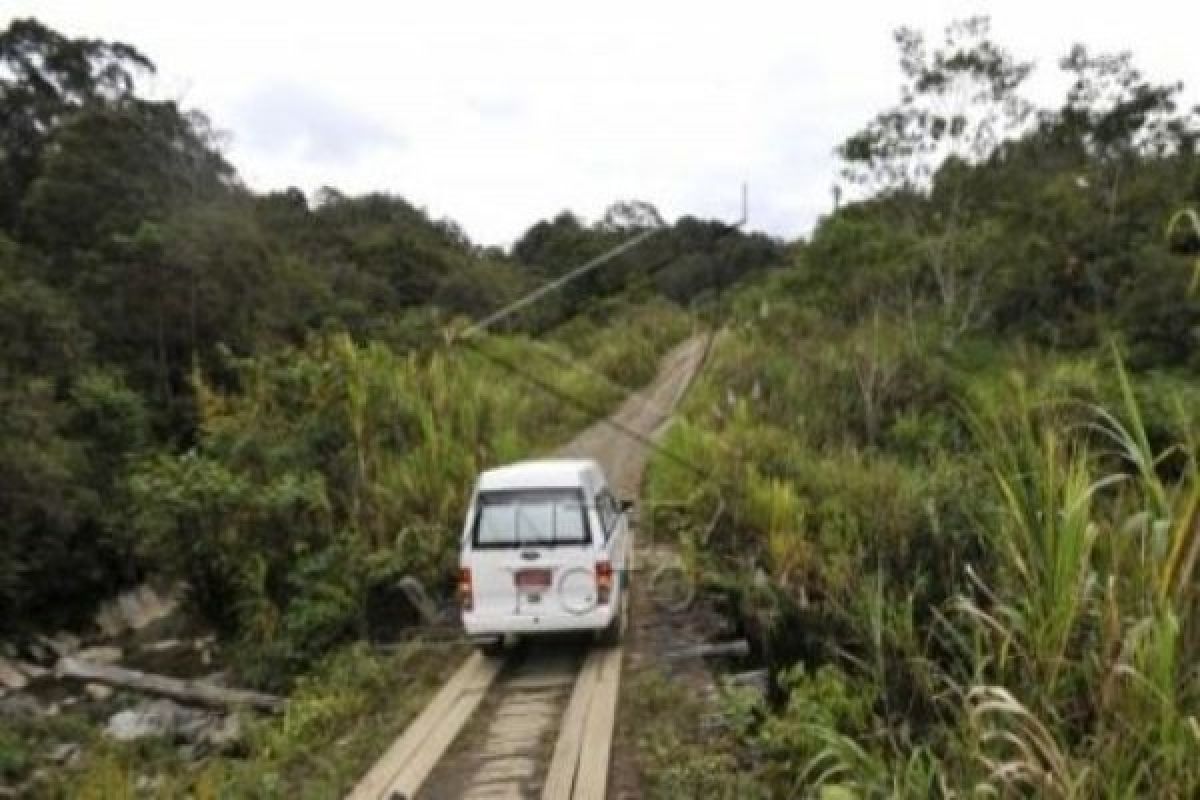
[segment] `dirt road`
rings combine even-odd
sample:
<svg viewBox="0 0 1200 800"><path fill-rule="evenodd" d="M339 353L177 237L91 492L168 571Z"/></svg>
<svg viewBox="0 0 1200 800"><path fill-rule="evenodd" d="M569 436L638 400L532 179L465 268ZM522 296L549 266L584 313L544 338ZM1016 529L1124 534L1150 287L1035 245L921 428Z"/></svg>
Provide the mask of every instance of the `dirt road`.
<svg viewBox="0 0 1200 800"><path fill-rule="evenodd" d="M605 798L623 648L593 646L588 639L541 639L525 645L498 662L474 653L350 795L356 800L398 797L438 800L445 798ZM654 437L664 426L702 362L709 341L706 335L693 336L671 350L662 360L658 375L648 387L628 398L609 419L591 426L555 454L561 456L592 457L602 464L619 497L636 497L649 453L642 437Z"/></svg>

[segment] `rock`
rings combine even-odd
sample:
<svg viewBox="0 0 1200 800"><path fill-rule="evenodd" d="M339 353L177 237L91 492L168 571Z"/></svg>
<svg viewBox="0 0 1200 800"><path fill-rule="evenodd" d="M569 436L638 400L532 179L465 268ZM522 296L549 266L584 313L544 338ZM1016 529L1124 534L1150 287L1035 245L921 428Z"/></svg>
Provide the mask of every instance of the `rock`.
<svg viewBox="0 0 1200 800"><path fill-rule="evenodd" d="M143 585L122 594L102 607L95 617L96 624L109 636L116 636L128 630L139 630L158 620L169 616L178 607L180 591L178 587L165 596L161 595L149 586Z"/></svg>
<svg viewBox="0 0 1200 800"><path fill-rule="evenodd" d="M243 734L239 718L233 714L228 715L185 707L168 700L157 700L143 703L132 709L121 711L111 716L106 727L106 733L117 740L126 741L153 736L160 736L184 742L198 754L206 750L228 750L240 743Z"/></svg>
<svg viewBox="0 0 1200 800"><path fill-rule="evenodd" d="M16 666L31 680L36 680L41 678L49 673L49 669L29 662L19 662Z"/></svg>
<svg viewBox="0 0 1200 800"><path fill-rule="evenodd" d="M173 735L177 726L177 718L182 708L169 700L157 700L141 704L137 708L120 711L110 717L105 729L107 735L120 741L128 741L153 736L164 736Z"/></svg>
<svg viewBox="0 0 1200 800"><path fill-rule="evenodd" d="M232 714L223 716L217 716L211 725L200 734L200 742L220 751L227 751L240 743L242 738L242 732L240 720L238 716Z"/></svg>
<svg viewBox="0 0 1200 800"><path fill-rule="evenodd" d="M25 652L32 661L38 664L50 664L54 659L54 657L48 648L35 641L30 641L25 646Z"/></svg>
<svg viewBox="0 0 1200 800"><path fill-rule="evenodd" d="M89 683L84 686L84 690L91 701L98 702L102 702L107 700L112 697L114 691L111 687L96 683Z"/></svg>
<svg viewBox="0 0 1200 800"><path fill-rule="evenodd" d="M0 656L0 687L10 691L16 691L24 688L28 682L26 675L19 669L16 663L3 656Z"/></svg>
<svg viewBox="0 0 1200 800"><path fill-rule="evenodd" d="M56 746L46 753L44 757L49 761L57 765L63 765L77 758L80 751L80 746L76 743L63 743Z"/></svg>
<svg viewBox="0 0 1200 800"><path fill-rule="evenodd" d="M193 649L199 651L209 649L215 644L217 638L215 634L209 634L204 636L196 638L193 642Z"/></svg>
<svg viewBox="0 0 1200 800"><path fill-rule="evenodd" d="M77 636L66 631L59 631L52 636L38 635L35 642L51 651L57 659L75 654L82 645L81 639Z"/></svg>
<svg viewBox="0 0 1200 800"><path fill-rule="evenodd" d="M111 665L119 663L122 659L123 653L119 647L113 646L96 646L83 649L77 652L75 657L83 661L94 664L107 665Z"/></svg>
<svg viewBox="0 0 1200 800"><path fill-rule="evenodd" d="M110 717L106 730L111 737L124 741L151 736L165 736L194 741L217 715L213 713L184 707L165 699L142 702L135 708L119 712Z"/></svg>
<svg viewBox="0 0 1200 800"><path fill-rule="evenodd" d="M144 652L157 653L162 652L166 652L177 649L183 644L179 639L166 639L159 641L146 643L142 644L140 649Z"/></svg>

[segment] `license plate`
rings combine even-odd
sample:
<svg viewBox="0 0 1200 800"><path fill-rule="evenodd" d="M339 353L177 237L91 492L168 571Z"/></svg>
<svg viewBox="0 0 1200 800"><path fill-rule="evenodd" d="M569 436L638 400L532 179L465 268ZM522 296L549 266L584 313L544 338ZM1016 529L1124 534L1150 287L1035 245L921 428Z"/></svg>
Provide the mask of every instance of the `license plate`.
<svg viewBox="0 0 1200 800"><path fill-rule="evenodd" d="M552 570L545 568L522 569L515 572L514 579L516 587L521 590L542 590L550 587L552 580Z"/></svg>

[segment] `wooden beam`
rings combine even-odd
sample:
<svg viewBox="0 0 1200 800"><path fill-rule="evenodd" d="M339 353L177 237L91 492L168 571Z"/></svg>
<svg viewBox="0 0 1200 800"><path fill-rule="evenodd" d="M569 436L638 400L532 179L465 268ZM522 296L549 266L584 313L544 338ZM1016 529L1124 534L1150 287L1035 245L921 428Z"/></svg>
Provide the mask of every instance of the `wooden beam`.
<svg viewBox="0 0 1200 800"><path fill-rule="evenodd" d="M574 784L590 707L602 660L600 651L594 648L589 653L580 671L564 714L542 792L542 800L570 800Z"/></svg>
<svg viewBox="0 0 1200 800"><path fill-rule="evenodd" d="M585 735L579 749L580 759L572 795L573 800L604 800L606 796L610 756L616 717L623 649L618 646L600 650L601 664L589 711Z"/></svg>
<svg viewBox="0 0 1200 800"><path fill-rule="evenodd" d="M470 717L499 672L503 662L497 659L488 658L476 650L464 662L457 671L410 724L347 796L347 800L385 800L397 793L401 797L412 797Z"/></svg>

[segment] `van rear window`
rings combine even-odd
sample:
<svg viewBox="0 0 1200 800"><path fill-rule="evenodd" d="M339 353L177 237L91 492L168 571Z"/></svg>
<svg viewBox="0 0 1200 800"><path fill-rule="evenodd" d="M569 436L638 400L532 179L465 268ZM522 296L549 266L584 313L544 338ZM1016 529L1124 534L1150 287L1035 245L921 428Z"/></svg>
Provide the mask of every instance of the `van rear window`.
<svg viewBox="0 0 1200 800"><path fill-rule="evenodd" d="M583 492L578 489L531 489L527 490L501 490L481 492L476 501L477 508L472 537L473 546L483 548L513 548L525 546L577 545L590 543L590 534Z"/></svg>

